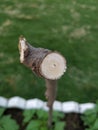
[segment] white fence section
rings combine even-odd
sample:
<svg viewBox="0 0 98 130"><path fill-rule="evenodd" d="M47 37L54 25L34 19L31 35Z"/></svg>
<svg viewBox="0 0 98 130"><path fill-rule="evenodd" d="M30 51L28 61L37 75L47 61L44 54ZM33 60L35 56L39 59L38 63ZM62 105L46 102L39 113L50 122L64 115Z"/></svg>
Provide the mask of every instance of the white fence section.
<svg viewBox="0 0 98 130"><path fill-rule="evenodd" d="M17 97L13 97L9 99L2 97L0 97L0 107L10 108L14 108L27 109L42 109L47 111L48 110L47 103L48 102L45 102L39 99L32 99L26 100L23 98L16 96ZM59 111L66 113L74 112L77 113L82 113L89 109L91 109L95 107L95 104L93 103L88 103L80 104L77 102L72 101L64 102L55 101L53 107L54 110Z"/></svg>

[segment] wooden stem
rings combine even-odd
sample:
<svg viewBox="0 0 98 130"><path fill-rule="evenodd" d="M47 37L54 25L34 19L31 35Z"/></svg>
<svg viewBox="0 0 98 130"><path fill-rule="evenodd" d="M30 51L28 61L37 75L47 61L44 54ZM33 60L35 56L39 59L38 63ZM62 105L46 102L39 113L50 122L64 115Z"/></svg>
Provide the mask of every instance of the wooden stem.
<svg viewBox="0 0 98 130"><path fill-rule="evenodd" d="M39 48L32 47L26 40L24 37L20 37L19 39L19 43L18 47L19 45L20 58L20 62L27 66L28 67L39 76L44 77L46 82L46 91L45 95L47 99L48 100L47 105L49 108L49 112L48 127L51 128L52 126L52 120L53 104L56 97L57 85L57 79L58 79L62 76L66 69L66 62L63 56L57 52L53 52L47 49Z"/></svg>
<svg viewBox="0 0 98 130"><path fill-rule="evenodd" d="M51 80L45 79L46 83L46 91L45 95L47 99L48 100L47 105L49 108L49 114L48 123L48 127L51 128L52 126L52 118L53 108L53 104L55 100L56 96L57 88L57 80Z"/></svg>
<svg viewBox="0 0 98 130"><path fill-rule="evenodd" d="M49 107L48 118L48 129L50 130L52 128L52 124L53 120L52 122L53 116L53 107Z"/></svg>
<svg viewBox="0 0 98 130"><path fill-rule="evenodd" d="M57 80L51 80L45 79L46 83L46 90L45 94L46 98L48 101L47 106L50 107L52 106L54 101L56 97L57 87Z"/></svg>

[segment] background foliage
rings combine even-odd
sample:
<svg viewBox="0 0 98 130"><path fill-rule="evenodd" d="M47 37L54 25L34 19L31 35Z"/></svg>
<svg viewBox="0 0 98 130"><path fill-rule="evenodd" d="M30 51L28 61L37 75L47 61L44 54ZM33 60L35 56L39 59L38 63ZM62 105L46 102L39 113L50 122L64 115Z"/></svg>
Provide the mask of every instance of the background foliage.
<svg viewBox="0 0 98 130"><path fill-rule="evenodd" d="M36 98L45 99L44 95L45 87L44 80L36 76L27 68L20 64L19 59L19 55L17 46L18 42L18 39L21 34L24 35L31 44L36 47L42 47L61 52L67 60L67 71L63 77L59 81L57 99L62 101L69 100L73 100L83 102L95 101L98 97L97 90L98 92L98 60L97 62L98 45L97 40L98 42L98 0L85 0L87 1L79 0L61 0L63 1L57 0L22 0L24 1L16 0L13 1L9 0L0 1L0 95L2 96L9 97L18 95L27 98Z"/></svg>

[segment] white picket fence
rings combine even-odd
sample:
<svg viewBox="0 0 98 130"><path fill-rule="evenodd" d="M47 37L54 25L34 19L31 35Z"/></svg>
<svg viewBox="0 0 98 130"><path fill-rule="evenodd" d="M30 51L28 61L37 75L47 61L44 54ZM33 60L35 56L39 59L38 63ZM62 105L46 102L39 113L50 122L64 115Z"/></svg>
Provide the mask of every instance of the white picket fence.
<svg viewBox="0 0 98 130"><path fill-rule="evenodd" d="M26 100L23 98L16 96L17 97L13 97L9 99L2 97L0 97L0 107L10 108L14 108L27 109L42 109L48 111L47 102L45 102L39 99L32 99ZM55 101L53 107L54 110L59 111L66 113L74 112L77 113L81 113L81 114L86 111L86 110L91 109L95 107L95 104L93 103L89 103L79 104L78 102L70 101L65 102Z"/></svg>

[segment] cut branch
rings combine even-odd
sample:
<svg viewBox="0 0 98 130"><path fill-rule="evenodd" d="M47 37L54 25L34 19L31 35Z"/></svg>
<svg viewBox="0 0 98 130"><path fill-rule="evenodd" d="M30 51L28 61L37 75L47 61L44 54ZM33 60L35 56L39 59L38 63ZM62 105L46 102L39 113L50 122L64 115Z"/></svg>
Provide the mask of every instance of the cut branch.
<svg viewBox="0 0 98 130"><path fill-rule="evenodd" d="M19 45L20 58L20 62L27 66L28 67L39 76L44 77L46 82L46 91L45 95L47 99L48 100L47 105L49 108L49 112L48 127L51 128L52 124L52 114L53 104L56 97L57 85L57 79L59 79L63 74L66 70L66 62L63 56L57 52L53 52L50 50L41 48L37 48L33 47L27 42L25 38L21 36L19 39L19 43L18 47Z"/></svg>
<svg viewBox="0 0 98 130"><path fill-rule="evenodd" d="M47 79L53 80L58 79L62 76L66 69L66 62L63 56L57 52L53 52L47 49L39 48L32 47L26 40L24 37L20 37L19 40L19 44L20 58L20 62L27 66L27 67L31 68L33 72L34 72L39 76L41 76Z"/></svg>

